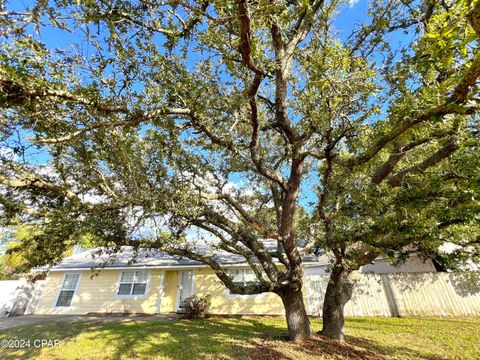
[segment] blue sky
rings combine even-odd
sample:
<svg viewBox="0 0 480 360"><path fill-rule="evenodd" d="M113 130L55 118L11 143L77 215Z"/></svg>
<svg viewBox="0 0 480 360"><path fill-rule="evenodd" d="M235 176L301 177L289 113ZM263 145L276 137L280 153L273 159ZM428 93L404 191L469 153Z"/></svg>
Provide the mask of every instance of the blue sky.
<svg viewBox="0 0 480 360"><path fill-rule="evenodd" d="M350 32L354 25L362 23L367 19L368 2L365 0L350 0L349 2L341 7L341 11L335 22L335 26L340 30L340 36L343 40ZM42 41L51 49L58 48L65 48L74 43L78 43L82 41L83 38L74 33L70 33L48 26L43 26L39 34L35 34L33 26L28 29L32 35ZM6 8L13 11L21 11L27 8L31 8L36 1L31 0L7 0ZM88 51L88 44L84 42L85 51Z"/></svg>
<svg viewBox="0 0 480 360"><path fill-rule="evenodd" d="M28 29L29 33L35 38L39 40L43 43L50 49L69 49L69 51L75 51L73 45L77 45L77 47L84 57L88 57L95 53L96 49L91 46L84 38L83 34L79 35L75 30L72 33L50 26L46 20L43 26L42 25L37 33L32 25ZM340 12L334 24L338 31L338 35L340 39L345 40L351 32L354 26L363 23L367 20L367 8L368 4L366 0L352 0L340 7ZM32 147L28 152L29 162L35 164L46 164L51 159L46 151L36 147ZM315 178L305 179L304 191L301 202L308 207L308 203L314 200L316 182ZM7 1L7 8L11 10L21 11L33 5L35 1L21 0ZM233 175L230 180L240 185L243 183ZM22 135L27 139L33 135L30 133L26 132ZM96 32L96 26L94 30L92 27L92 32ZM162 41L161 35L157 40ZM195 54L192 59L196 58Z"/></svg>
<svg viewBox="0 0 480 360"><path fill-rule="evenodd" d="M28 32L35 38L39 40L43 43L50 49L70 49L70 51L75 51L72 45L76 45L82 55L87 57L95 53L96 50L80 35L75 31L70 33L66 31L50 26L46 20L40 28L38 34L34 29L33 25L28 28ZM367 0L350 0L350 2L342 6L341 11L336 21L336 27L340 30L339 34L340 38L345 39L351 31L353 25L365 21L367 10ZM22 11L33 6L36 1L30 0L7 0L6 9L13 11ZM31 148L28 154L31 161L38 164L45 163L49 158L48 154L37 148ZM28 138L33 134L26 132L23 137ZM194 55L192 59L196 59ZM162 40L160 35L160 41Z"/></svg>
<svg viewBox="0 0 480 360"><path fill-rule="evenodd" d="M73 45L76 44L84 56L88 57L96 51L83 37L78 35L75 31L71 33L55 28L47 24L41 27L39 33L36 33L33 26L29 27L29 32L33 37L38 39L51 49L68 49L73 50ZM365 23L367 19L367 10L368 4L366 0L352 0L348 3L343 5L334 25L338 30L338 35L341 40L345 40L351 32L354 27L361 23ZM32 148L29 152L30 161L37 164L43 164L49 161L49 157L47 153L37 148ZM26 7L30 7L35 2L24 0L7 1L7 9L20 11ZM312 189L311 187L315 186L315 181L307 182L306 186L309 193L304 198L305 202L311 201ZM32 134L26 132L23 134L25 138L29 138ZM236 181L233 177L231 180ZM159 40L162 40L160 36Z"/></svg>

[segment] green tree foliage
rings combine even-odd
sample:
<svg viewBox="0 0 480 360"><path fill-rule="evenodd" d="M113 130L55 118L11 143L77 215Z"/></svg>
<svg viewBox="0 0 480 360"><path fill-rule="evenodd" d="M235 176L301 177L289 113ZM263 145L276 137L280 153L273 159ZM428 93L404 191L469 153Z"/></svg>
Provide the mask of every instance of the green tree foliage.
<svg viewBox="0 0 480 360"><path fill-rule="evenodd" d="M296 340L311 335L302 298L303 256L324 251L332 255L332 271L324 306L324 334L340 341L343 337L343 306L347 300L349 273L383 255L401 262L410 252L436 258L451 268L479 255L479 147L478 102L480 3L476 1L399 1L373 2L363 23L341 28L339 19L349 4L343 1L119 1L41 1L21 11L1 8L0 88L2 160L0 169L1 197L5 225L16 223L32 225L32 235L21 249L29 252L28 263L33 266L59 261L67 248L87 235L92 245L107 246L115 252L123 245L154 248L196 259L210 266L233 293L250 294L271 291L279 295L285 304L290 335ZM244 256L257 276L257 283L238 287L211 254L199 253L186 236L194 228L201 230L213 247ZM53 46L41 40L62 33L62 46ZM446 241L456 246L448 255L439 250ZM277 250L266 249L263 239L276 240Z"/></svg>

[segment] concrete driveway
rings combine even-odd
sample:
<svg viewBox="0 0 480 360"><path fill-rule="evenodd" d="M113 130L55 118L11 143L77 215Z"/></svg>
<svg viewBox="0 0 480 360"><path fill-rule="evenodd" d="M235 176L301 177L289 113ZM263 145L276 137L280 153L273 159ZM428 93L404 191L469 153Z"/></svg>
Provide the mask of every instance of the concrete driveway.
<svg viewBox="0 0 480 360"><path fill-rule="evenodd" d="M160 315L142 316L101 316L79 315L28 315L5 318L0 318L0 332L13 328L26 325L31 325L52 322L62 321L74 322L78 321L93 322L119 322L142 321L157 321L166 322L178 320L177 314L158 314Z"/></svg>

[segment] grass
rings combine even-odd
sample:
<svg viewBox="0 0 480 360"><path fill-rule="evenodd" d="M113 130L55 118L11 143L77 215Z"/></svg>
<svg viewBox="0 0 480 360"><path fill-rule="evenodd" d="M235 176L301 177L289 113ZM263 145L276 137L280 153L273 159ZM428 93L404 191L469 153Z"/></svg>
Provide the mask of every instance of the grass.
<svg viewBox="0 0 480 360"><path fill-rule="evenodd" d="M134 321L122 323L82 322L54 322L20 327L0 332L0 341L6 339L30 339L31 347L22 349L0 348L0 359L21 359L25 358L46 359L300 359L480 359L480 319L414 318L405 319L393 318L361 318L347 319L346 326L347 342L341 345L317 335L310 340L300 343L293 343L282 340L286 332L284 319L271 317L231 318L214 318L192 321L184 320L173 322ZM35 339L60 340L60 346L39 348L33 346ZM313 319L312 324L315 331L321 330L321 320Z"/></svg>

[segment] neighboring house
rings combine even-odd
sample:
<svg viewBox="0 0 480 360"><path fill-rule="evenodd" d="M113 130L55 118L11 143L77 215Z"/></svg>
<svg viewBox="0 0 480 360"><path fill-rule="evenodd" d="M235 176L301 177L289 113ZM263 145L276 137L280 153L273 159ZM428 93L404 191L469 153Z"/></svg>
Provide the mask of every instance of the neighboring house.
<svg viewBox="0 0 480 360"><path fill-rule="evenodd" d="M113 256L105 255L94 256L95 251L88 251L68 257L60 264L51 268L45 281L44 289L35 309L34 314L77 314L123 312L148 313L167 313L181 310L182 301L193 294L211 296L210 312L217 314L284 314L283 306L279 297L272 293L253 295L233 295L228 290L209 267L193 260L169 255L156 251L140 250L133 264L129 265L135 253L129 248L124 248L124 251ZM243 257L216 250L215 259L230 271L234 281L245 283L255 280L255 276L246 263ZM306 268L319 265L317 258L312 255L304 258Z"/></svg>
<svg viewBox="0 0 480 360"><path fill-rule="evenodd" d="M389 273L407 273L430 272L435 272L437 271L431 259L424 259L414 254L409 256L405 262L398 265L393 265L388 262L388 260L382 257L378 257L370 264L361 267L359 271L365 274L374 273L378 274ZM329 272L329 268L333 261L333 257L325 254L318 257L318 264L313 264L305 269L305 275L327 275Z"/></svg>
<svg viewBox="0 0 480 360"><path fill-rule="evenodd" d="M388 262L388 260L382 257L379 257L371 264L363 266L360 270L363 273L392 273L407 272L411 273L424 272L436 272L437 270L433 263L431 259L424 259L412 253L405 262L398 265L393 265Z"/></svg>

